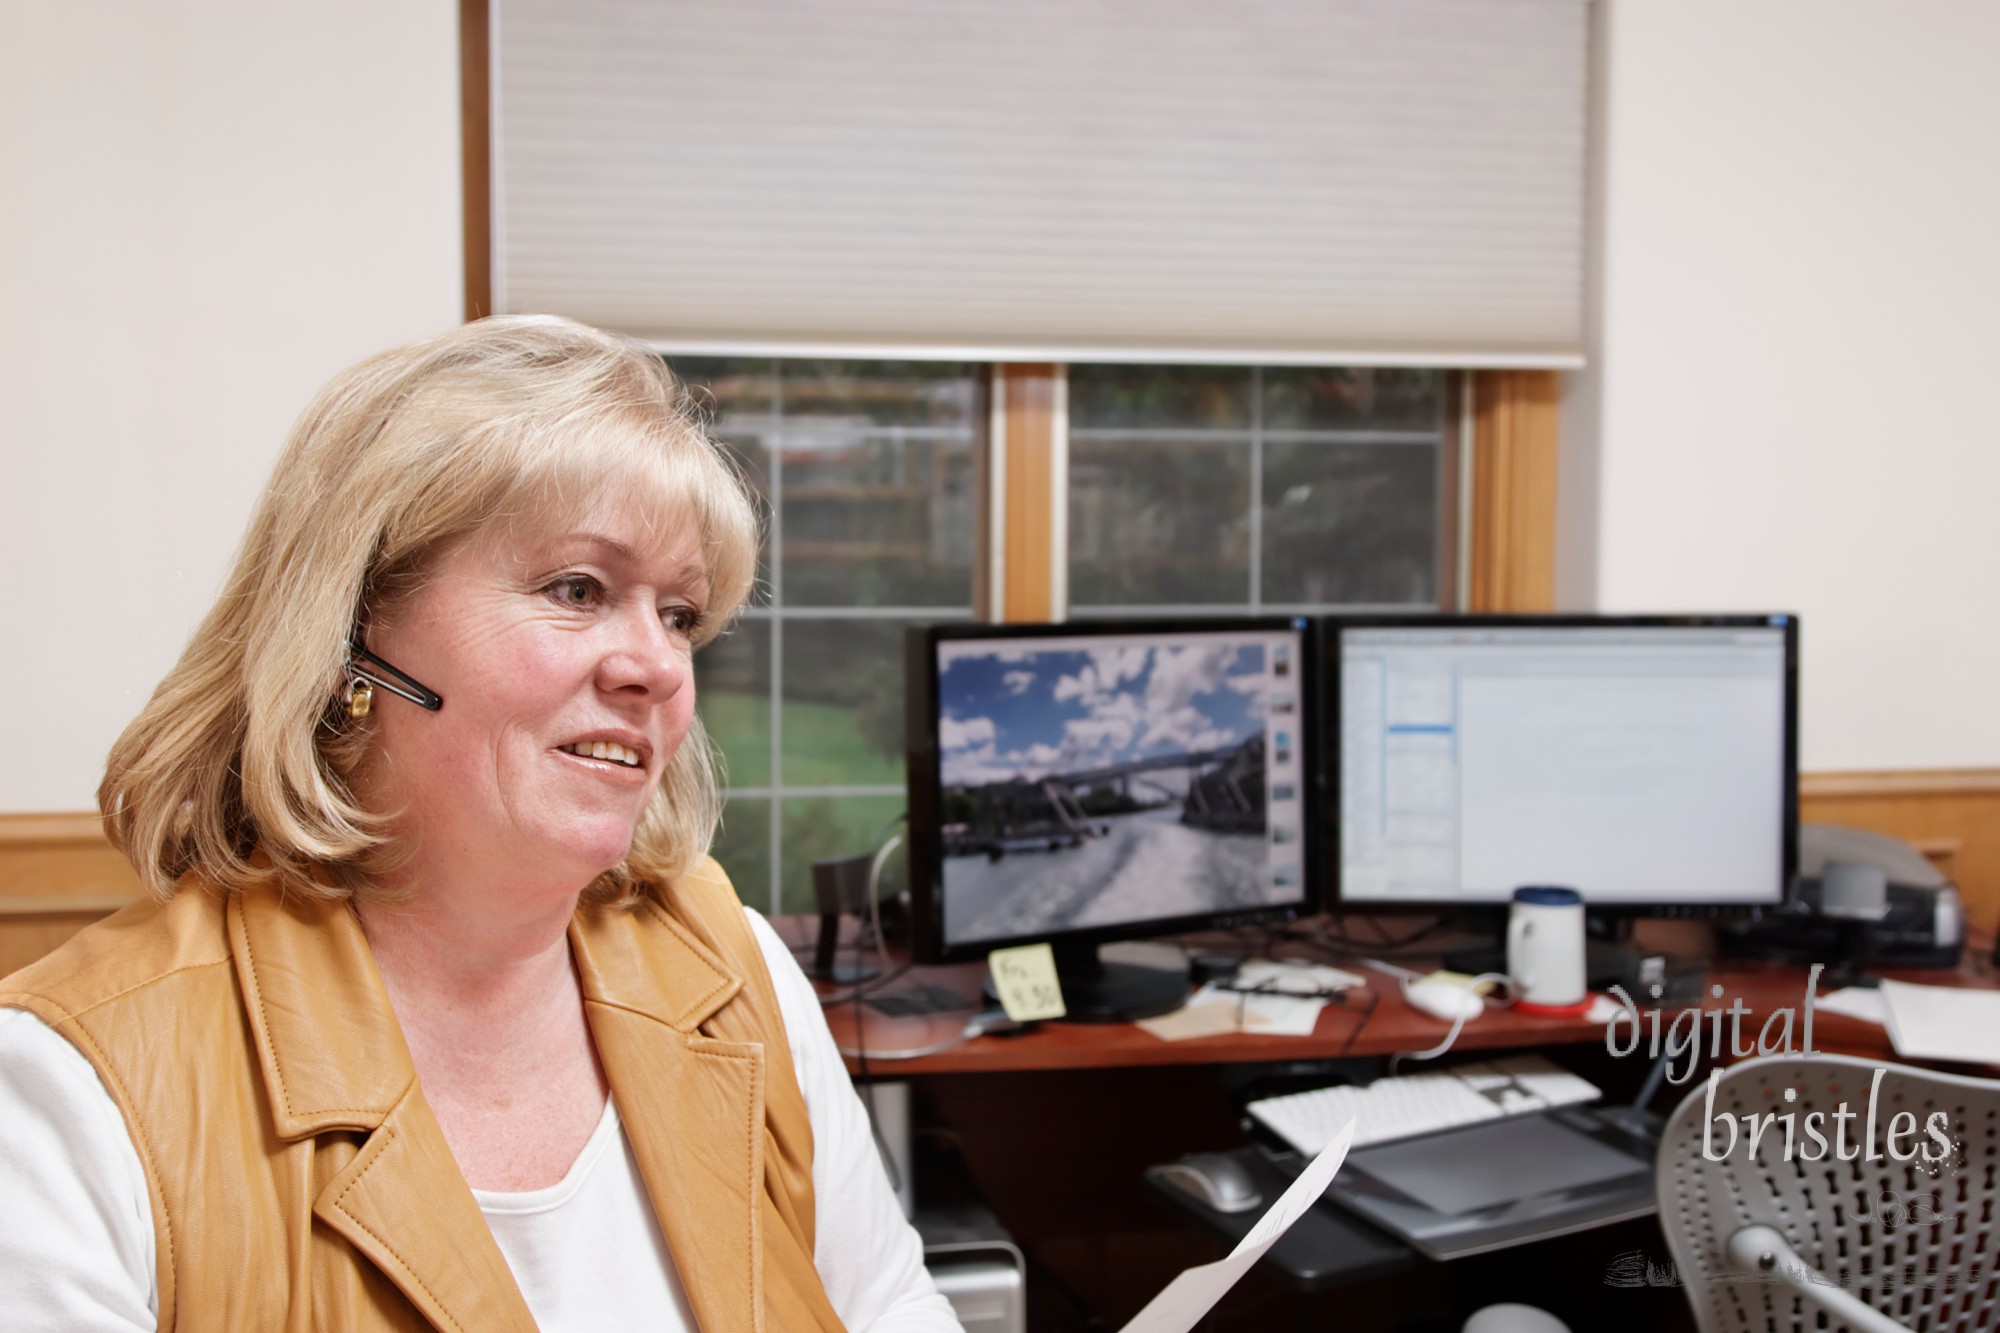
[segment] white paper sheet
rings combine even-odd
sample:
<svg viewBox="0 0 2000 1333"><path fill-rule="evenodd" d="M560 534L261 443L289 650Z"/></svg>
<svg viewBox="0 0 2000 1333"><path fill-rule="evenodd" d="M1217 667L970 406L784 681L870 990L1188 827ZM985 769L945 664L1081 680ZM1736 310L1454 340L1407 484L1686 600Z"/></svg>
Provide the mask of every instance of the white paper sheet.
<svg viewBox="0 0 2000 1333"><path fill-rule="evenodd" d="M1918 985L1885 980L1879 985L1887 1018L1886 1026L1897 1053L1905 1058L2000 1064L2000 991Z"/></svg>
<svg viewBox="0 0 2000 1333"><path fill-rule="evenodd" d="M1366 979L1355 973L1323 964L1253 959L1242 963L1235 979L1237 985L1248 988L1264 988L1274 993L1297 995L1322 995L1329 992L1361 988L1367 984Z"/></svg>
<svg viewBox="0 0 2000 1333"><path fill-rule="evenodd" d="M1602 994L1592 994L1590 1006L1585 1015L1586 1021L1596 1024L1607 1024L1615 1018L1625 1014L1626 1008L1610 997Z"/></svg>
<svg viewBox="0 0 2000 1333"><path fill-rule="evenodd" d="M1325 1000L1291 995L1245 993L1222 989L1211 982L1196 992L1182 1008L1158 1018L1141 1020L1137 1026L1162 1039L1170 1041L1240 1032L1264 1035L1309 1036L1314 1032L1320 1011L1325 1007Z"/></svg>
<svg viewBox="0 0 2000 1333"><path fill-rule="evenodd" d="M1316 1204L1345 1160L1355 1129L1350 1121L1279 1197L1225 1259L1183 1271L1128 1323L1120 1333L1187 1333L1298 1218Z"/></svg>
<svg viewBox="0 0 2000 1333"><path fill-rule="evenodd" d="M1877 989L1857 986L1845 988L1817 997L1814 1008L1820 1012L1840 1014L1881 1025L1886 1023L1886 1008L1881 992Z"/></svg>

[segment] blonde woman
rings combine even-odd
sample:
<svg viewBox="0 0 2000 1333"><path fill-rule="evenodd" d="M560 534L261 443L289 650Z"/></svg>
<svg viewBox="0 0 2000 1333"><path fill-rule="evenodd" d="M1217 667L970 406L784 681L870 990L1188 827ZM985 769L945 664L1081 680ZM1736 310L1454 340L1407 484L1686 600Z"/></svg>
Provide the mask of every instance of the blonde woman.
<svg viewBox="0 0 2000 1333"><path fill-rule="evenodd" d="M695 714L691 656L745 601L754 579L757 522L742 483L701 432L666 367L639 347L561 319L487 320L365 362L335 379L302 418L274 473L220 600L111 756L99 797L107 827L152 894L0 984L0 1300L10 1329L949 1329L957 1325L923 1270L809 986L765 921L746 911L706 852L719 808L709 749Z"/></svg>

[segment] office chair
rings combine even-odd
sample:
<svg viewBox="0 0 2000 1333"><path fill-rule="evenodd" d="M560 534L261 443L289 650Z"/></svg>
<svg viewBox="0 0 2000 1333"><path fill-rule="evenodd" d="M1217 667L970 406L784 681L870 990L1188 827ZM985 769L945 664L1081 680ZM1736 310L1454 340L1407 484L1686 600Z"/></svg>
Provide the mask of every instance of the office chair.
<svg viewBox="0 0 2000 1333"><path fill-rule="evenodd" d="M1571 1333L1568 1325L1539 1308L1513 1303L1506 1303L1487 1306L1476 1312L1463 1324L1460 1333Z"/></svg>
<svg viewBox="0 0 2000 1333"><path fill-rule="evenodd" d="M1659 1218L1672 1258L1671 1270L1650 1266L1631 1285L1683 1285L1702 1333L1799 1333L1830 1328L1867 1332L1968 1333L2000 1322L2000 1217L1994 1216L2000 1197L2000 1082L1829 1055L1754 1058L1719 1072L1710 1108L1707 1084L1694 1089L1671 1115L1662 1139L1657 1169ZM1931 1115L1948 1116L1949 1153L1926 1133ZM1829 1146L1821 1161L1806 1128L1811 1114ZM1746 1114L1767 1125L1752 1150L1745 1131ZM1793 1115L1792 1152L1786 1154L1786 1114ZM1859 1143L1868 1132L1873 1084L1874 1142ZM1856 1154L1853 1160L1833 1160L1842 1145ZM1891 1146L1916 1160L1892 1160ZM1834 1118L1843 1102L1853 1119ZM1926 1163L1923 1148L1942 1158Z"/></svg>

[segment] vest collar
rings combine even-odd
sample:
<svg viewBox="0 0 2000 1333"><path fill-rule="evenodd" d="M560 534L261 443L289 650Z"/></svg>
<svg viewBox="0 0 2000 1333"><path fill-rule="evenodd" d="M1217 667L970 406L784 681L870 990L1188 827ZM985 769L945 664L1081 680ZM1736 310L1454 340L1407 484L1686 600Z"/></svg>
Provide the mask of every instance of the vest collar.
<svg viewBox="0 0 2000 1333"><path fill-rule="evenodd" d="M761 1043L719 1040L699 1028L741 990L744 982L674 914L649 901L632 911L583 911L569 930L592 1035L624 1121L637 1165L700 1329L757 1330L764 1328L765 1057Z"/></svg>
<svg viewBox="0 0 2000 1333"><path fill-rule="evenodd" d="M586 1004L630 1011L689 1036L739 993L744 983L723 960L674 915L649 899L634 909L582 909L572 921L569 936ZM643 945L635 924L656 928L643 930Z"/></svg>
<svg viewBox="0 0 2000 1333"><path fill-rule="evenodd" d="M359 920L344 902L312 900L255 889L229 897L226 913L230 948L241 984L278 1135L289 1141L332 1130L373 1130L415 1083L414 1067ZM621 909L584 909L568 931L586 1005L624 1010L690 1036L740 991L744 983L684 925L651 901L629 914ZM631 928L635 914L663 928L649 931L643 948Z"/></svg>
<svg viewBox="0 0 2000 1333"><path fill-rule="evenodd" d="M359 921L344 903L301 900L255 889L228 899L225 921L277 1135L289 1141L336 1130L368 1133L360 1151L324 1188L313 1211L371 1258L439 1328L532 1329L532 1321L416 1082L413 1064ZM650 902L634 910L581 910L568 930L590 1027L648 1192L698 1322L703 1329L763 1328L764 1056L762 1045L705 1037L699 1028L740 992L744 983L676 914Z"/></svg>
<svg viewBox="0 0 2000 1333"><path fill-rule="evenodd" d="M278 1136L291 1142L330 1130L375 1130L415 1084L415 1069L360 924L346 903L304 899L261 887L230 896L225 907L228 937Z"/></svg>
<svg viewBox="0 0 2000 1333"><path fill-rule="evenodd" d="M434 1327L444 1330L496 1329L506 1333L531 1333L535 1322L416 1082L414 1067L359 922L344 903L286 897L272 890L254 889L228 898L224 917L277 1135L291 1141L333 1131L364 1131L367 1138L312 1202L314 1215L378 1267Z"/></svg>

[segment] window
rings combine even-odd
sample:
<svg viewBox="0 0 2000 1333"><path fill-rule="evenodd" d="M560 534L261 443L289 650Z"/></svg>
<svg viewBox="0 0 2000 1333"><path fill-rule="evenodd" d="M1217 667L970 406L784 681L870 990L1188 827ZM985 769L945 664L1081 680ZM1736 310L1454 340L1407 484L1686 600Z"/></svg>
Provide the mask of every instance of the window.
<svg viewBox="0 0 2000 1333"><path fill-rule="evenodd" d="M1449 602L1456 519L1449 376L1432 369L1073 366L1068 371L1069 439L1067 489L1070 606L1073 614L1241 609L1313 611L1333 607L1435 607Z"/></svg>
<svg viewBox="0 0 2000 1333"><path fill-rule="evenodd" d="M701 654L699 710L726 763L726 819L715 850L747 901L787 912L812 911L811 862L873 849L904 807L902 633L907 624L971 618L980 553L974 547L987 492L978 473L985 368L958 364L669 357L675 369L708 403L715 436L733 450L766 507L759 593L737 627ZM1456 522L1452 376L1437 370L1078 366L1068 369L1069 470L1041 503L1066 506L1074 616L1164 611L1321 610L1341 606L1433 606L1449 603Z"/></svg>
<svg viewBox="0 0 2000 1333"><path fill-rule="evenodd" d="M675 357L672 367L709 402L715 435L733 450L765 505L766 529L758 592L738 627L704 649L698 664L698 711L725 760L727 804L716 851L746 901L788 912L812 910L810 865L816 859L871 850L904 806L902 632L905 624L970 618L973 581L979 381L976 369L948 364Z"/></svg>

